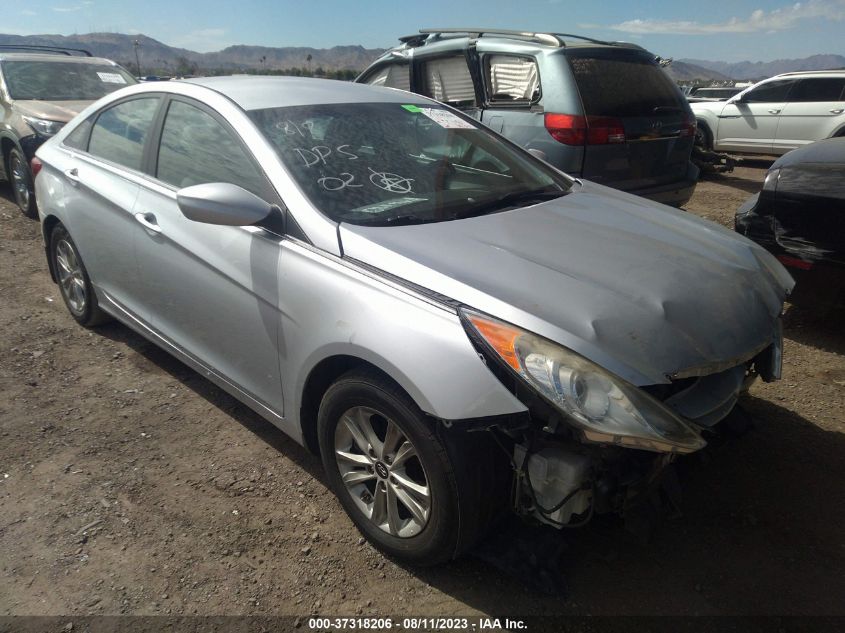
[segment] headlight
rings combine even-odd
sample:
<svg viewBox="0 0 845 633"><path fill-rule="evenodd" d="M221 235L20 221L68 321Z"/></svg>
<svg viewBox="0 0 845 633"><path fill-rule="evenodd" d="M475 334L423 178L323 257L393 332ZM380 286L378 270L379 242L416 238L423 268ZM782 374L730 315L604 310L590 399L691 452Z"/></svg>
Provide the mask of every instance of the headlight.
<svg viewBox="0 0 845 633"><path fill-rule="evenodd" d="M768 171L765 177L762 189L763 191L772 192L772 193L776 192L781 170L777 168Z"/></svg>
<svg viewBox="0 0 845 633"><path fill-rule="evenodd" d="M700 435L660 402L636 387L568 349L511 325L477 313L465 311L464 316L475 331L507 365L568 417L572 424L581 429L586 440L665 452L692 452L706 445Z"/></svg>
<svg viewBox="0 0 845 633"><path fill-rule="evenodd" d="M24 116L23 118L30 127L38 134L45 137L50 137L56 134L65 124L64 122L55 121Z"/></svg>

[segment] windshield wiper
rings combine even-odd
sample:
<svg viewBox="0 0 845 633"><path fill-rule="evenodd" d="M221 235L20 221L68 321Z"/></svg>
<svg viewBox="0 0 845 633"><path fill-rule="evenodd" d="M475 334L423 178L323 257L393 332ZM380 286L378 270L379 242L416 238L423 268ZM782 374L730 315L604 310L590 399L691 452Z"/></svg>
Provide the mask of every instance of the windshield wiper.
<svg viewBox="0 0 845 633"><path fill-rule="evenodd" d="M509 209L525 206L532 202L540 202L555 199L567 194L567 191L559 189L551 189L545 187L541 189L517 191L510 192L494 199L485 201L479 204L457 212L450 218L455 219L472 217Z"/></svg>
<svg viewBox="0 0 845 633"><path fill-rule="evenodd" d="M345 221L364 226L399 226L428 223L436 221L438 219L421 217L408 214L404 214L369 220L365 218L357 218L353 221L347 218Z"/></svg>

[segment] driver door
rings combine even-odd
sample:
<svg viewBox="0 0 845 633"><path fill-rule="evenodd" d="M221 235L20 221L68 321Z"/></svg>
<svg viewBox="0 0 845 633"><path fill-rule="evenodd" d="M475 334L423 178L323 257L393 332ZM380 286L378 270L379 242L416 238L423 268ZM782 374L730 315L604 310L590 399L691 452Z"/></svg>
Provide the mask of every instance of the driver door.
<svg viewBox="0 0 845 633"><path fill-rule="evenodd" d="M170 97L153 163L155 180L141 187L133 213L145 229L136 241L138 267L152 326L166 339L274 413L283 416L280 364L279 328L281 324L279 270L282 237L274 231L255 226L244 227L212 225L191 221L180 212L175 193L183 187L211 182L226 182L238 185L276 205L279 201L257 164L235 131L211 109L190 100Z"/></svg>
<svg viewBox="0 0 845 633"><path fill-rule="evenodd" d="M714 144L716 150L760 153L771 153L775 141L780 115L786 104L790 90L796 84L796 79L782 79L763 83L728 101L719 116L717 138Z"/></svg>

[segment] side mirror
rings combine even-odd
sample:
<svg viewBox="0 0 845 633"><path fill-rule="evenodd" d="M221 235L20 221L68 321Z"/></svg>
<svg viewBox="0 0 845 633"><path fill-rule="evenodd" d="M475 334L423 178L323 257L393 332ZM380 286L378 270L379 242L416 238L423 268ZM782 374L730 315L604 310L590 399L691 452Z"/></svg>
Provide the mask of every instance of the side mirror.
<svg viewBox="0 0 845 633"><path fill-rule="evenodd" d="M272 211L272 205L255 195L236 185L228 183L208 183L182 188L177 193L177 203L184 216L192 221L216 225L239 226L253 225L265 219Z"/></svg>

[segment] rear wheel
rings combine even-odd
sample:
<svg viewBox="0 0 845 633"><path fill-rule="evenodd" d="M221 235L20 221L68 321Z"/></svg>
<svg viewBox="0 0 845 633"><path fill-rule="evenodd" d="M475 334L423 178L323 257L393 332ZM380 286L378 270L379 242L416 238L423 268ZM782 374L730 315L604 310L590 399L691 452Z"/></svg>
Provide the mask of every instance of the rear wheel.
<svg viewBox="0 0 845 633"><path fill-rule="evenodd" d="M32 175L29 167L24 157L18 149L12 149L9 156L9 173L15 201L24 215L33 218L37 215Z"/></svg>
<svg viewBox="0 0 845 633"><path fill-rule="evenodd" d="M96 295L90 279L75 244L63 225L59 224L52 230L50 241L50 251L51 262L57 278L61 295L66 306L75 320L82 325L88 327L94 326L109 320L109 316L99 308Z"/></svg>
<svg viewBox="0 0 845 633"><path fill-rule="evenodd" d="M342 377L328 389L321 403L318 419L320 449L330 485L353 522L370 542L388 555L416 565L432 565L448 561L474 542L487 526L479 517L490 516L479 511L482 491L491 497L504 497L505 491L483 490L476 477L464 475L482 468L466 468L466 460L472 461L472 454L451 450L424 414L399 386L375 370L354 370Z"/></svg>

